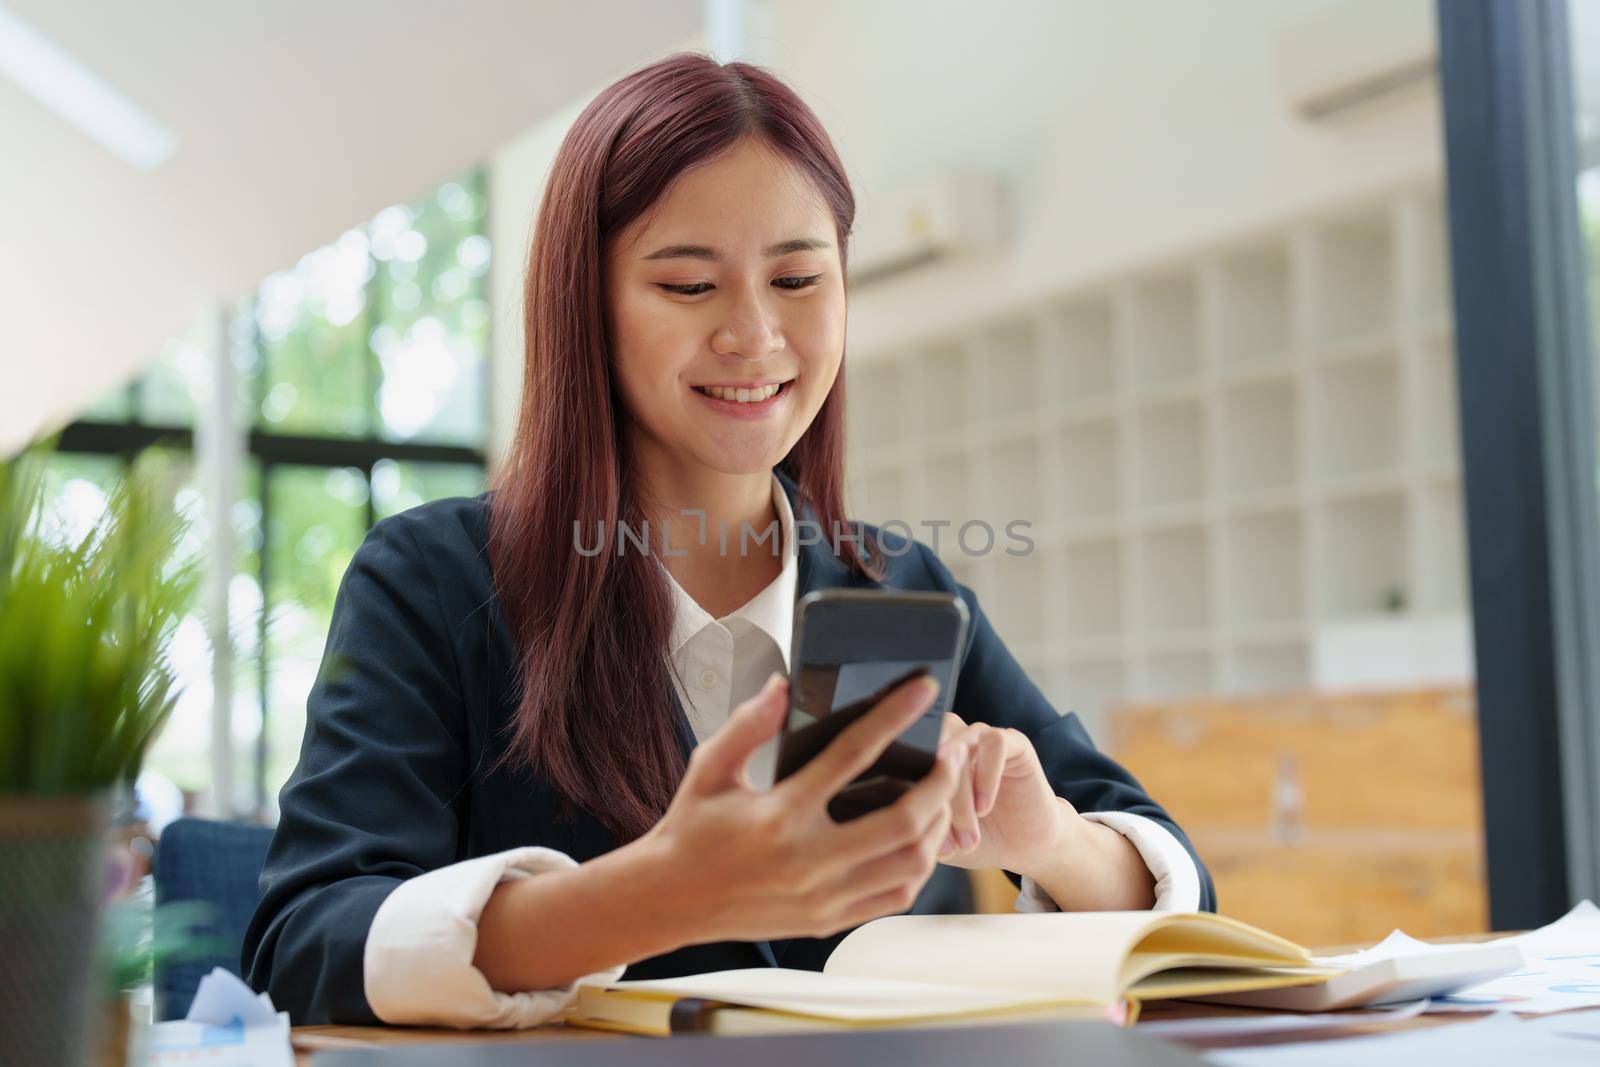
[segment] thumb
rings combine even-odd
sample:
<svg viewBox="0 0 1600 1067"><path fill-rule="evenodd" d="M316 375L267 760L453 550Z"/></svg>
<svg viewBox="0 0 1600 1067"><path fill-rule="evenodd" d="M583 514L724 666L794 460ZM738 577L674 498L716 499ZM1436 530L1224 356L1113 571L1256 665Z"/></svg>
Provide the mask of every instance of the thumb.
<svg viewBox="0 0 1600 1067"><path fill-rule="evenodd" d="M746 764L755 751L779 731L787 704L788 682L780 672L774 672L758 692L735 709L726 723L709 739L696 747L687 779L694 788L709 790L723 789L738 783Z"/></svg>

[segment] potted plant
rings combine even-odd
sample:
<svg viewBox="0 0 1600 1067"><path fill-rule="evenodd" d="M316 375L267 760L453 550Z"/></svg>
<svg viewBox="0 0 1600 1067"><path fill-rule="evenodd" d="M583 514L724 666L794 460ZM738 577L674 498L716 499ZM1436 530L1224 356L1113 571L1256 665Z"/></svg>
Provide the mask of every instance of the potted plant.
<svg viewBox="0 0 1600 1067"><path fill-rule="evenodd" d="M126 1063L143 1063L138 1054L141 1040L148 1044L148 1027L135 1028L132 1004L135 991L152 983L155 967L214 957L230 947L227 941L205 930L215 921L212 906L199 901L179 901L156 905L148 882L141 882L135 891L103 908L100 951L103 986L101 993L102 1022L98 1057L86 1054L85 1061L104 1067L122 1067Z"/></svg>
<svg viewBox="0 0 1600 1067"><path fill-rule="evenodd" d="M179 560L177 549L187 526L173 506L169 471L152 458L141 459L113 491L106 511L87 533L74 539L50 528L43 515L43 450L35 449L0 464L0 944L5 945L4 975L0 979L0 1064L77 1065L93 1046L91 1021L101 985L93 973L101 898L106 880L106 831L113 799L136 778L144 753L173 707L177 692L167 653L172 632L192 601L197 578L195 567Z"/></svg>

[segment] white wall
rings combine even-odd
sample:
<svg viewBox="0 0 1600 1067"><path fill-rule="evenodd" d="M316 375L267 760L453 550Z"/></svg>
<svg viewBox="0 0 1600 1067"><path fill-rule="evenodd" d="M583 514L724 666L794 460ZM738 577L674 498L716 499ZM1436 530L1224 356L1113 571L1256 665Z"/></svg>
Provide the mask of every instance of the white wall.
<svg viewBox="0 0 1600 1067"><path fill-rule="evenodd" d="M860 4L776 4L771 60L817 111L836 140L857 189L864 229L881 192L946 167L981 162L1008 168L1018 178L1020 234L1014 248L984 264L953 265L862 292L852 306L850 342L855 352L875 350L913 331L937 329L1051 290L1088 282L1238 230L1441 168L1442 138L1437 100L1427 96L1327 129L1294 117L1279 89L1274 37L1329 0L1134 0L1043 3L996 0L980 5L905 0ZM1412 18L1429 0L1365 4L1375 35Z"/></svg>
<svg viewBox="0 0 1600 1067"><path fill-rule="evenodd" d="M1332 125L1313 125L1293 115L1280 89L1275 38L1288 26L1337 0L1081 0L957 2L950 0L780 0L756 5L745 53L786 76L818 113L841 151L860 203L858 232L872 225L874 208L897 187L953 166L980 164L1006 169L1017 181L1019 233L1013 246L984 260L937 266L852 293L849 350L858 357L1063 289L1072 288L1216 239L1441 170L1442 138L1438 98L1429 92ZM568 113L529 132L493 158L496 326L495 404L498 414L513 412L521 359L519 288L531 210L550 160L580 101ZM1374 35L1415 20L1429 0L1365 4ZM503 443L511 427L500 418L495 439Z"/></svg>
<svg viewBox="0 0 1600 1067"><path fill-rule="evenodd" d="M564 135L587 100L575 102L494 153L489 159L489 234L493 256L490 270L491 342L490 393L490 465L497 464L513 431L522 384L523 337L521 304L533 220L549 169Z"/></svg>
<svg viewBox="0 0 1600 1067"><path fill-rule="evenodd" d="M0 314L6 344L0 351L0 456L67 421L139 370L168 342L198 323L203 344L213 349L220 310L279 270L390 204L422 196L585 88L697 29L702 15L698 0L609 0L604 4L510 3L500 0L396 4L386 0L281 0L260 4L210 4L179 0L73 0L6 0L6 11L70 54L175 133L178 151L153 171L135 171L0 75L0 199L9 209L0 224Z"/></svg>

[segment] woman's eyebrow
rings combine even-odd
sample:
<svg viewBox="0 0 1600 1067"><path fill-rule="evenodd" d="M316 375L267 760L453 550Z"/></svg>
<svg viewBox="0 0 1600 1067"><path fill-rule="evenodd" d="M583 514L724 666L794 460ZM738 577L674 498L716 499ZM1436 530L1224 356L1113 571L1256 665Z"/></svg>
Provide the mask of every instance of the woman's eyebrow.
<svg viewBox="0 0 1600 1067"><path fill-rule="evenodd" d="M722 259L721 253L707 246L682 244L667 246L642 257L643 260L658 260L676 258L692 258L716 262ZM767 257L777 257L803 251L823 250L832 247L828 241L815 237L795 238L772 245L765 250Z"/></svg>

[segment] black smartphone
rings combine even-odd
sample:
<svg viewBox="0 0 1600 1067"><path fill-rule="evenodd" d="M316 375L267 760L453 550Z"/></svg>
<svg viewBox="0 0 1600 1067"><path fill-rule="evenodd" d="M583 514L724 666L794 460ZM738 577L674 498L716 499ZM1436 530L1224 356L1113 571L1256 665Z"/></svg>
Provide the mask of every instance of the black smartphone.
<svg viewBox="0 0 1600 1067"><path fill-rule="evenodd" d="M952 706L957 665L968 624L968 611L960 597L948 593L860 589L828 589L810 592L796 604L792 639L789 713L777 752L775 780L786 778L822 751L838 733L869 711L896 686L917 675L931 674L941 686L933 705L884 749L874 764L829 801L828 812L838 822L848 821L893 802L934 767L944 715Z"/></svg>

